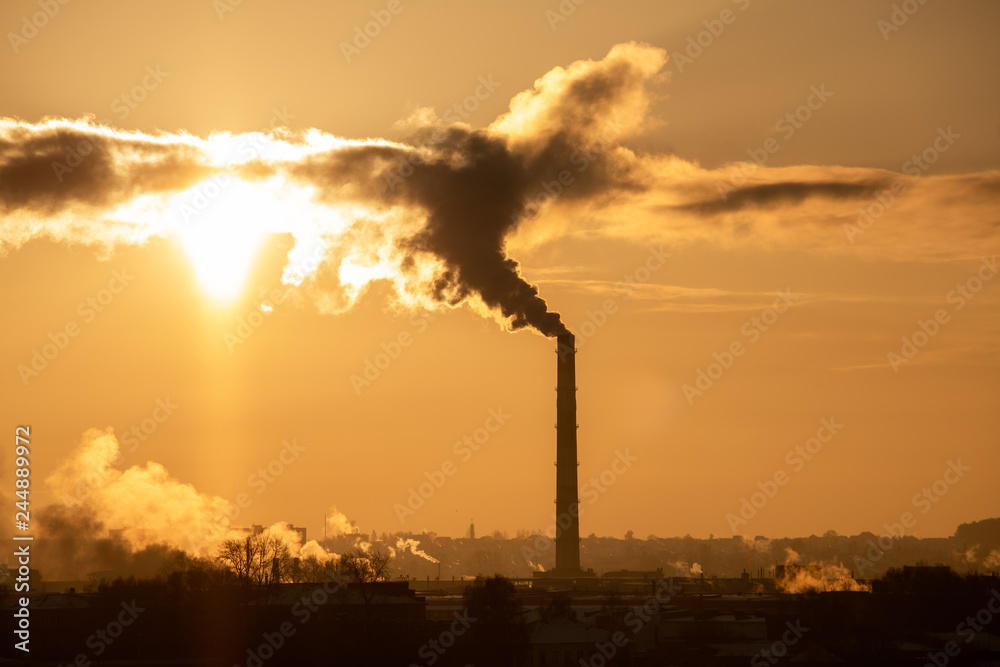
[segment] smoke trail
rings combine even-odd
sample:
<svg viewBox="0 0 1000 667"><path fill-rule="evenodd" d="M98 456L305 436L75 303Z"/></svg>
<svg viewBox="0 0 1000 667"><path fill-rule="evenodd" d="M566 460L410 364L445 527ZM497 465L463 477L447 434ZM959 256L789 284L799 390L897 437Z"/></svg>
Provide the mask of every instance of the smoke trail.
<svg viewBox="0 0 1000 667"><path fill-rule="evenodd" d="M583 60L551 70L511 100L509 110L484 129L445 123L425 108L408 120L411 135L400 141L343 139L318 130L197 137L185 134L123 132L84 120L48 119L35 124L0 117L0 254L35 239L88 244L108 253L121 244L141 244L155 237L177 236L194 244L220 238L225 251L267 234L288 233L295 238L284 280L309 292L324 313L349 309L375 280L389 282L401 307L436 308L466 306L512 330L530 328L552 337L567 330L511 256L510 247L572 234L647 241L794 242L834 250L816 230L864 225L847 234L851 243L874 222L866 210L907 222L903 227L881 219L879 233L864 236L864 244L843 243L845 250L930 256L977 254L984 240L1000 234L993 221L1000 198L1000 172L914 178L885 170L829 166L757 167L737 185L729 166L711 171L671 154L638 154L621 143L644 132L666 54L662 49L632 43L615 45L602 60ZM940 242L944 214L949 218L947 252ZM212 262L213 253L188 250L202 262Z"/></svg>
<svg viewBox="0 0 1000 667"><path fill-rule="evenodd" d="M224 499L204 494L172 477L159 463L151 462L121 470L113 466L120 460L118 442L111 430L91 429L85 433L70 457L46 479L46 485L60 500L39 513L39 564L49 578L74 579L95 572L113 572L115 576L155 576L179 555L214 558L225 539L242 541L252 533L246 529L229 528L218 517L230 516L231 505ZM340 557L313 540L303 543L301 534L284 521L266 528L269 535L279 538L288 548L290 558L313 559L322 564Z"/></svg>
<svg viewBox="0 0 1000 667"><path fill-rule="evenodd" d="M641 122L648 104L645 85L666 60L662 51L634 44L616 46L603 61L583 61L552 71L512 101L511 110L485 131L458 124L446 126L426 112L410 125L415 130L405 143L343 140L317 131L263 135L213 135L205 139L185 135L128 133L82 121L51 119L35 124L0 118L0 248L9 249L39 236L66 242L84 242L109 248L182 231L183 223L206 224L204 220L189 220L193 207L178 196L205 179L234 176L280 198L291 183L313 196L308 225L293 221L301 211L287 211L265 231L293 233L298 240L322 238L345 293L324 301L335 309L349 307L373 278L392 280L402 304L429 307L468 305L513 330L531 327L550 337L566 331L557 313L552 312L506 251L506 239L525 218L529 199L553 182L567 201L634 186L626 160L610 145ZM576 177L572 186L558 183L559 174L599 140L607 156ZM243 234L257 233L247 221ZM607 127L615 127L615 137L606 137Z"/></svg>
<svg viewBox="0 0 1000 667"><path fill-rule="evenodd" d="M411 538L405 539L401 537L397 539L396 548L400 553L408 550L414 555L424 559L432 563L439 563L439 561L420 549L420 542Z"/></svg>
<svg viewBox="0 0 1000 667"><path fill-rule="evenodd" d="M252 164L247 173L263 177L279 172L318 188L327 203L353 199L388 216L394 211L426 211L422 225L408 225L406 220L376 227L375 233L394 235L394 241L376 257L393 262L396 275L424 276L431 302L452 305L478 300L513 330L531 326L548 337L567 332L557 313L551 312L537 290L521 276L517 262L506 255L505 240L527 216L530 199L539 192L572 200L640 187L627 151L614 148L615 141L639 128L648 106L647 83L666 61L661 50L630 44L615 47L602 62L580 61L566 70L556 69L512 101L511 111L485 130L475 131L460 125L445 127L423 112L418 115L424 124L410 139L412 146L375 145L355 146L310 155L291 164ZM581 159L587 163L570 181L559 177ZM377 247L380 240L369 233L364 247ZM601 161L590 152L600 143ZM440 264L429 271L427 257Z"/></svg>

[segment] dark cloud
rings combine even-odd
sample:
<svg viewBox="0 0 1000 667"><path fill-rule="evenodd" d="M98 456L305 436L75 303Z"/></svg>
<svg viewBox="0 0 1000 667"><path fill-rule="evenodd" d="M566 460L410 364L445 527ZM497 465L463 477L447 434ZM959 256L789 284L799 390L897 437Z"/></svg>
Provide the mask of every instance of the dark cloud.
<svg viewBox="0 0 1000 667"><path fill-rule="evenodd" d="M372 211L400 210L409 219L424 219L421 227L390 235L399 269L423 280L424 297L452 306L477 297L512 329L531 327L550 337L567 331L556 313L550 311L535 286L523 279L517 262L506 254L505 238L526 218L526 206L552 197L579 200L639 186L626 155L620 154L616 143L644 114L648 102L646 86L666 60L663 51L636 44L616 45L604 60L579 62L550 72L512 102L511 111L486 130L475 131L466 126L425 123L400 145L381 142L341 143L322 153L304 151L301 158L277 162L264 155L237 168L243 178L262 178L280 172L316 187L320 202L358 201ZM118 133L82 123L48 121L36 126L4 120L0 137L0 209L48 217L75 206L106 210L140 195L180 191L211 175L214 170L199 141ZM437 268L428 280L425 258L431 258ZM284 143L307 148L302 140Z"/></svg>
<svg viewBox="0 0 1000 667"><path fill-rule="evenodd" d="M369 205L419 211L427 216L423 229L400 240L397 249L406 256L401 263L404 270L421 266L414 256L426 253L444 262L445 267L427 286L428 295L437 302L455 305L475 294L513 329L532 327L550 337L567 331L558 314L550 311L536 288L521 276L517 262L505 254L505 239L527 216L528 203L543 198L588 199L604 193L641 189L630 162L617 152L617 142L630 127L615 115L636 106L644 107L650 74L661 66L664 58L656 49L632 45L625 49L615 49L606 61L578 63L567 73L541 81L516 109L489 130L475 131L463 126L425 126L417 129L402 147L373 145L334 150L285 167L292 176L321 188L321 198L332 201L358 196ZM629 59L636 53L655 62L653 67ZM268 174L270 166L257 166Z"/></svg>
<svg viewBox="0 0 1000 667"><path fill-rule="evenodd" d="M720 213L738 211L752 207L768 209L791 204L798 204L810 197L823 197L833 199L869 199L875 196L878 191L890 186L892 179L878 179L857 183L833 182L780 182L743 187L727 192L725 198L720 195L711 198L680 205L673 208L702 215L712 215Z"/></svg>
<svg viewBox="0 0 1000 667"><path fill-rule="evenodd" d="M25 211L33 215L51 216L74 206L102 209L125 203L137 195L179 191L192 186L212 173L205 156L195 146L178 141L160 142L111 133L97 127L71 123L44 123L36 127L0 119L0 213Z"/></svg>

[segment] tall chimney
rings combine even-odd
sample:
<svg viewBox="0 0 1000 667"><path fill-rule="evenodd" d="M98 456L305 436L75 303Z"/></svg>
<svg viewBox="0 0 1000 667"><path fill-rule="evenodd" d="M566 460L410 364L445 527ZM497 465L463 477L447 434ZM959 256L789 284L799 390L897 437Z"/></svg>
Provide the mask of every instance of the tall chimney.
<svg viewBox="0 0 1000 667"><path fill-rule="evenodd" d="M557 420L556 541L556 570L561 573L571 574L580 573L579 512L578 481L575 358L575 337L570 332L557 336Z"/></svg>

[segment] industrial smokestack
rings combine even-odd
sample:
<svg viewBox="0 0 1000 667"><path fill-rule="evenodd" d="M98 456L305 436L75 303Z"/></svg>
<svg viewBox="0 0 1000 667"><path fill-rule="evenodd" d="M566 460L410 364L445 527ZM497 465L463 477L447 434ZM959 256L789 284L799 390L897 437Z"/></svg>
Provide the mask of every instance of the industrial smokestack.
<svg viewBox="0 0 1000 667"><path fill-rule="evenodd" d="M556 571L561 574L574 574L581 571L580 565L578 480L575 361L575 336L569 332L557 336L557 427L556 534Z"/></svg>

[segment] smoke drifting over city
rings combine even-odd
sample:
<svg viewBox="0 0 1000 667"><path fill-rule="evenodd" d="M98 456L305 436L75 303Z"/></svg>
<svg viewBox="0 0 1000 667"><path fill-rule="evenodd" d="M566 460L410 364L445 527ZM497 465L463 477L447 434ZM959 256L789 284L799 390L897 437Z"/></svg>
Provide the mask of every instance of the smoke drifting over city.
<svg viewBox="0 0 1000 667"><path fill-rule="evenodd" d="M430 109L420 109L399 126L408 134L402 141L341 139L318 130L197 137L185 134L124 132L82 120L50 119L34 124L11 119L0 120L0 245L9 250L35 238L90 245L107 254L120 244L144 243L153 237L205 233L217 222L212 213L239 217L239 209L226 210L243 183L252 183L257 196L252 205L267 209L269 221L262 229L244 218L231 230L242 236L285 232L295 237L285 282L307 281L321 310L337 312L350 308L373 280L389 281L401 306L432 308L466 305L512 329L532 328L550 337L567 330L507 251L512 237L528 244L560 235L589 234L686 242L704 237L757 238L766 243L801 243L808 225L853 224L854 210L903 177L884 170L816 166L772 168L752 163L749 175L730 166L710 171L672 155L638 154L621 143L647 130L650 109L668 76L661 71L668 58L662 49L631 43L614 46L604 59L555 68L511 100L509 111L479 131L461 123L444 124ZM912 253L941 252L923 238L922 230L935 224L933 210L962 200L956 193L976 191L978 200L957 205L979 210L1000 191L1000 174L988 172L968 176L924 177L895 209L912 219L905 245ZM970 248L980 233L970 221L956 225L957 248L966 237ZM299 271L298 263L306 253L320 254L322 262ZM898 239L882 236L872 249L899 248ZM819 219L812 209L820 203L834 212ZM740 213L755 212L751 225ZM602 220L599 231L586 220ZM808 221L789 225L788 216Z"/></svg>
<svg viewBox="0 0 1000 667"><path fill-rule="evenodd" d="M345 141L317 131L251 137L213 136L206 140L183 135L125 133L79 121L51 120L33 125L6 119L0 127L0 211L22 223L6 226L1 240L5 247L18 246L34 236L112 246L170 233L177 221L162 213L167 198L209 177L231 175L280 189L276 182L308 188L315 205L311 225L277 223L269 232L287 232L319 242L339 267L360 266L369 276L392 279L402 302L428 306L470 304L516 330L529 326L550 337L567 330L504 250L507 237L527 215L530 198L550 180L568 200L611 195L619 188L639 188L627 165L632 153L614 146L618 139L639 129L649 102L647 85L666 60L659 49L630 44L615 47L604 61L576 63L567 70L554 70L512 101L511 110L483 131L459 124L445 126L428 110L420 110L407 125L413 132L407 143ZM559 173L595 150L609 153L568 184L559 182ZM341 284L357 291L358 285L341 270ZM193 209L174 204L183 219Z"/></svg>

